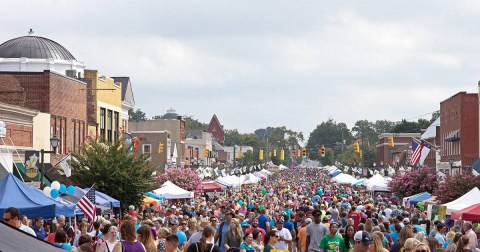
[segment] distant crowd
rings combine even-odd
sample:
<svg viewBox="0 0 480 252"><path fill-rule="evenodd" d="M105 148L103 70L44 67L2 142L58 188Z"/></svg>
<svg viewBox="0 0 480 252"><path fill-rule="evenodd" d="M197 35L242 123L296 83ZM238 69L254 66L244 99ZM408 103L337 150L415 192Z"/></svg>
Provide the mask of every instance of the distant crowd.
<svg viewBox="0 0 480 252"><path fill-rule="evenodd" d="M414 206L405 207L400 205L400 200L388 193L373 194L348 185L340 185L332 182L329 177L317 169L294 169L275 173L261 183L197 196L191 200L179 200L166 204L159 210L149 206L130 206L128 212L120 218L105 219L99 216L93 224L83 219L71 226L64 216L57 217L55 223L47 222L41 217L31 220L24 216L15 208L8 208L3 215L4 222L40 239L45 240L60 248L71 251L128 252L146 251L151 252L274 252L278 251L293 252L386 252L413 251L417 252L436 251L462 252L479 251L480 226L476 223L447 220L443 222L429 220L424 210Z"/></svg>

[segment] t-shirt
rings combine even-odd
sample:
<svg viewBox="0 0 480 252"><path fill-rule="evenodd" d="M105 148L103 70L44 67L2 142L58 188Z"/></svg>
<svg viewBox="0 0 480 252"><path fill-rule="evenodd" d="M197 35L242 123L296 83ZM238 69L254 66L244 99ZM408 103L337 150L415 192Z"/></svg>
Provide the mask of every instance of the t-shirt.
<svg viewBox="0 0 480 252"><path fill-rule="evenodd" d="M360 222L361 218L360 214L357 212L352 212L352 213L348 215L348 219L349 218L353 219L354 223L355 230L357 228Z"/></svg>
<svg viewBox="0 0 480 252"><path fill-rule="evenodd" d="M307 230L306 226L304 227L302 227L299 229L297 237L298 237L300 243L300 247L302 252L305 251L306 247L306 230Z"/></svg>
<svg viewBox="0 0 480 252"><path fill-rule="evenodd" d="M275 250L275 248L268 244L264 247L264 248L263 252L270 252L271 250Z"/></svg>
<svg viewBox="0 0 480 252"><path fill-rule="evenodd" d="M225 222L223 222L223 226L221 223L217 228L216 233L218 233L219 234L221 238L221 242L219 243L220 251L224 252L225 250L224 244L225 240L225 235L226 233L229 229L229 223ZM222 230L220 230L220 227L222 227Z"/></svg>
<svg viewBox="0 0 480 252"><path fill-rule="evenodd" d="M258 218L259 225L258 226L266 231L267 231L267 227L266 223L270 221L269 220L268 216L261 214Z"/></svg>
<svg viewBox="0 0 480 252"><path fill-rule="evenodd" d="M32 228L36 234L37 238L42 239L40 240L45 240L46 236L45 228L41 226L39 230L35 224Z"/></svg>
<svg viewBox="0 0 480 252"><path fill-rule="evenodd" d="M289 221L285 221L283 225L283 227L287 229L291 232L294 228L294 227L293 223Z"/></svg>
<svg viewBox="0 0 480 252"><path fill-rule="evenodd" d="M317 224L313 222L308 225L307 226L307 234L310 238L310 242L309 244L308 251L320 251L319 247L322 239L324 235L328 234L328 230L326 226L325 225L321 223Z"/></svg>
<svg viewBox="0 0 480 252"><path fill-rule="evenodd" d="M34 230L31 228L25 225L21 224L19 228L21 230L26 233L31 234L31 235L36 237L37 236Z"/></svg>
<svg viewBox="0 0 480 252"><path fill-rule="evenodd" d="M320 249L321 249L325 252L339 252L342 247L343 249L344 245L343 241L344 242L343 238L339 235L336 235L333 237L329 235L325 235L322 239L320 245Z"/></svg>
<svg viewBox="0 0 480 252"><path fill-rule="evenodd" d="M445 243L445 237L439 232L438 231L436 235L435 236L435 240L436 238L438 242L441 246L442 245Z"/></svg>
<svg viewBox="0 0 480 252"><path fill-rule="evenodd" d="M332 217L332 221L334 222L338 222L339 212L337 209L333 209L329 211L331 212L330 213Z"/></svg>
<svg viewBox="0 0 480 252"><path fill-rule="evenodd" d="M290 241L292 238L291 234L289 230L285 228L282 228L281 230L273 229L278 231L279 238L289 239ZM277 241L274 246L278 250L288 250L288 243L284 241Z"/></svg>
<svg viewBox="0 0 480 252"><path fill-rule="evenodd" d="M220 252L220 251L219 247L213 244L207 244L206 250L205 251L201 251L199 243L191 243L193 244L189 245L186 251L187 252ZM198 247L198 251L197 249Z"/></svg>
<svg viewBox="0 0 480 252"><path fill-rule="evenodd" d="M253 243L249 245L247 245L244 241L239 247L240 250L243 249L247 250L245 251L248 252L254 252L255 250L253 244Z"/></svg>
<svg viewBox="0 0 480 252"><path fill-rule="evenodd" d="M254 229L253 227L248 229L244 232L248 233L252 233L256 230L260 231L262 235L263 238L264 236L265 238L266 234L265 230L259 227L255 228Z"/></svg>

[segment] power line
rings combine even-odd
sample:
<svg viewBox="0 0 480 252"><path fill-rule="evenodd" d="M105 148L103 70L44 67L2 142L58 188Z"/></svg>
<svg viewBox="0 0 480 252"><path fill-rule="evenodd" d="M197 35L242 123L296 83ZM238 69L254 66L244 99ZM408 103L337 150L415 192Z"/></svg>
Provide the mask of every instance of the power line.
<svg viewBox="0 0 480 252"><path fill-rule="evenodd" d="M404 120L408 120L406 121L410 120L422 117L428 115L430 115L434 113L439 112L439 110L438 110L431 112L427 113L414 117L406 119Z"/></svg>

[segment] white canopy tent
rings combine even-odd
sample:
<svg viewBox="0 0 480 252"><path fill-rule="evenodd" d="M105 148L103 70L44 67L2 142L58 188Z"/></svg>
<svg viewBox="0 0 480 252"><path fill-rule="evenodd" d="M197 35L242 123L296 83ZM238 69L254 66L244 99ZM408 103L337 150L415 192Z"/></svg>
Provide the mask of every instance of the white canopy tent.
<svg viewBox="0 0 480 252"><path fill-rule="evenodd" d="M441 205L447 207L446 211L447 215L453 214L452 213L452 212L464 209L473 205L480 203L480 190L476 187L475 187L467 193L455 200L448 203Z"/></svg>
<svg viewBox="0 0 480 252"><path fill-rule="evenodd" d="M363 185L367 187L367 190L374 191L390 191L390 189L388 187L388 183L389 181L384 177L379 174L376 174L362 184Z"/></svg>
<svg viewBox="0 0 480 252"><path fill-rule="evenodd" d="M246 175L242 175L242 176L241 180L242 184L255 184L260 182L261 180L262 179L252 174L248 174Z"/></svg>
<svg viewBox="0 0 480 252"><path fill-rule="evenodd" d="M288 168L288 167L282 164L277 168L280 170L287 170Z"/></svg>
<svg viewBox="0 0 480 252"><path fill-rule="evenodd" d="M352 176L348 174L346 174L342 173L332 178L331 180L340 184L351 184L357 182L357 179Z"/></svg>
<svg viewBox="0 0 480 252"><path fill-rule="evenodd" d="M166 181L161 187L153 191L156 195L162 196L166 199L176 199L189 198L193 198L194 194L195 193L186 190L180 187L169 181Z"/></svg>
<svg viewBox="0 0 480 252"><path fill-rule="evenodd" d="M273 173L265 169L262 169L260 172L268 176L272 174Z"/></svg>

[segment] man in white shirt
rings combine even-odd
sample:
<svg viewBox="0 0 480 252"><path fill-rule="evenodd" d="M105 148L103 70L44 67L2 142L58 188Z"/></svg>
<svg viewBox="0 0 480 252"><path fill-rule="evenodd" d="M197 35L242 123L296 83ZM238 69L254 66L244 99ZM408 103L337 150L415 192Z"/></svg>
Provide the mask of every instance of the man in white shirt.
<svg viewBox="0 0 480 252"><path fill-rule="evenodd" d="M465 222L463 227L465 232L465 235L468 237L469 241L469 248L473 250L471 251L475 251L477 243L477 238L476 233L472 230L473 226L471 222Z"/></svg>
<svg viewBox="0 0 480 252"><path fill-rule="evenodd" d="M390 207L390 203L385 210L384 208L384 211L383 211L385 214L386 219L389 220L391 217L392 209Z"/></svg>
<svg viewBox="0 0 480 252"><path fill-rule="evenodd" d="M285 222L281 218L276 221L275 229L272 229L277 231L279 236L277 243L276 242L274 246L277 250L289 250L289 248L292 242L292 238L291 234L289 230L283 227L283 223Z"/></svg>
<svg viewBox="0 0 480 252"><path fill-rule="evenodd" d="M17 228L23 231L24 232L36 237L36 234L33 229L27 226L22 224L19 219L20 213L18 209L14 207L9 207L4 211L3 216L3 221L7 224L15 228Z"/></svg>

